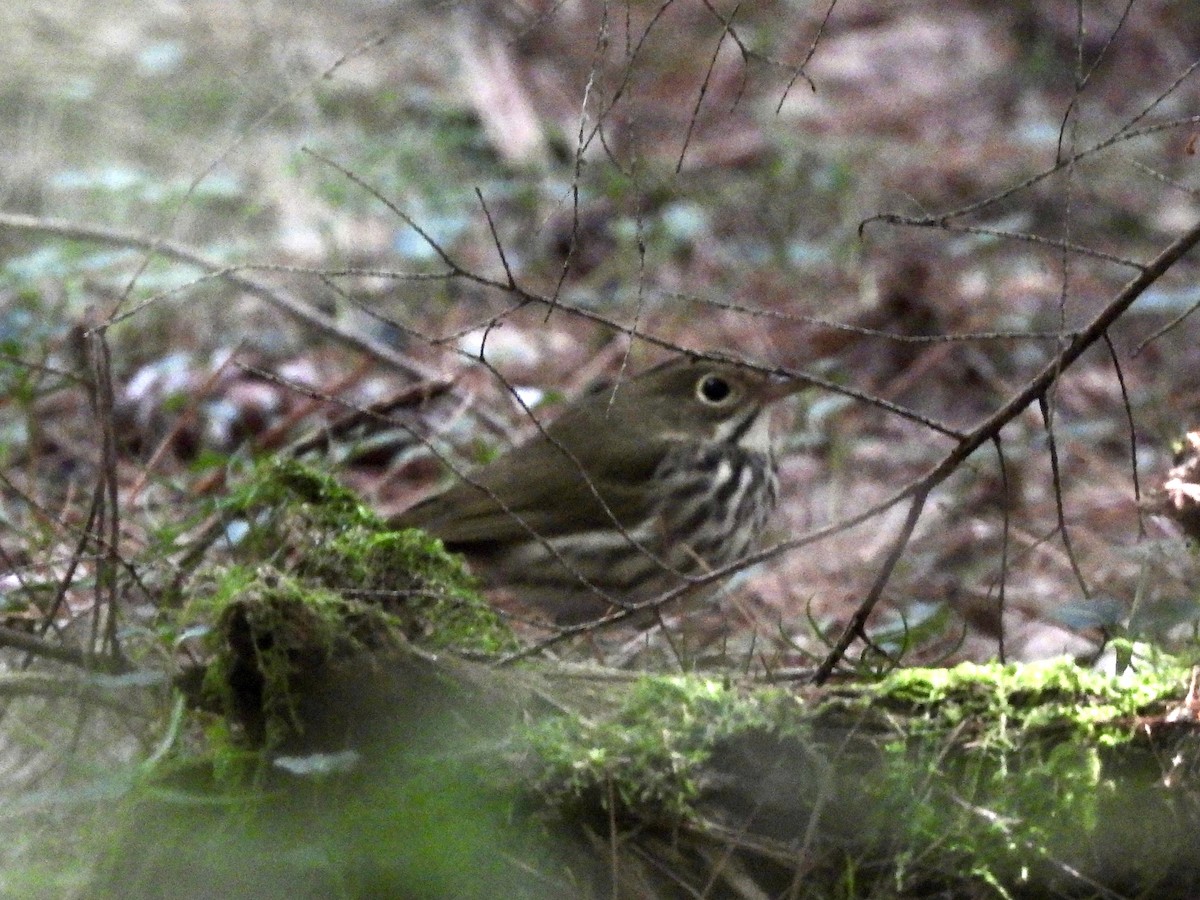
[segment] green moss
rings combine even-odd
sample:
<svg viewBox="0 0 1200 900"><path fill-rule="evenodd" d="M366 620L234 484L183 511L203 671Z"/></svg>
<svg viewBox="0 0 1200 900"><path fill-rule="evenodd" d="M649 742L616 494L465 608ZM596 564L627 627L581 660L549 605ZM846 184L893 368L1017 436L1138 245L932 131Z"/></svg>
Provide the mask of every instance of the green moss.
<svg viewBox="0 0 1200 900"><path fill-rule="evenodd" d="M883 765L863 776L859 788L876 801L873 826L879 842L896 858L896 882L903 886L912 879L954 882L962 879L994 885L1017 885L1055 860L1076 858L1082 848L1094 846L1101 824L1113 814L1116 783L1104 764L1099 748L1080 742L1031 742L1008 748L959 741L958 736L944 735L940 738L911 738L886 744Z"/></svg>
<svg viewBox="0 0 1200 900"><path fill-rule="evenodd" d="M246 585L244 570L266 565L301 584L374 605L391 614L404 636L432 647L491 652L513 649L514 640L491 607L482 599L459 557L447 553L439 541L415 530L390 531L374 512L330 475L288 458L273 458L260 463L245 484L234 490L222 506L223 515L242 526L233 552L238 565L219 576L224 585L213 592L219 600L227 601Z"/></svg>
<svg viewBox="0 0 1200 900"><path fill-rule="evenodd" d="M202 691L229 724L225 732L211 731L213 748L275 748L300 731L303 716L296 711L294 698L311 691L313 684L298 682L338 670L343 664L373 666L376 658L386 661L410 640L428 647L494 652L513 648L515 639L477 592L460 559L445 552L440 542L418 531L391 531L351 493L329 476L291 460L267 460L222 506L233 541L233 562L205 570L188 588L193 599L185 605L173 631L191 636L201 635L208 662Z"/></svg>
<svg viewBox="0 0 1200 900"><path fill-rule="evenodd" d="M280 573L262 569L252 582L244 582L245 571L234 572L230 583L243 585L240 591L223 606L208 640L214 656L206 671L203 686L204 694L222 711L227 721L242 729L244 740L232 742L273 749L301 726L294 705L296 677L320 671L330 661L376 647L394 625L385 611L355 603L332 591L299 582Z"/></svg>
<svg viewBox="0 0 1200 900"><path fill-rule="evenodd" d="M227 514L257 515L265 511L300 507L310 515L315 524L335 529L358 525L380 525L380 520L353 492L343 486L331 475L288 457L270 457L257 464L250 477L240 486L235 488L220 507Z"/></svg>
<svg viewBox="0 0 1200 900"><path fill-rule="evenodd" d="M840 714L842 725L860 714L862 726L873 733L883 728L894 736L878 738L885 757L874 771L878 793L912 799L917 785L952 767L954 783L982 791L1012 792L1027 813L1067 808L1082 822L1096 816L1094 805L1103 776L1099 753L1134 738L1134 716L1180 692L1179 671L1171 669L1109 677L1063 660L1026 665L966 664L950 669L900 669L873 685L850 688L802 714L820 729ZM561 717L535 725L528 737L542 769L541 788L558 798L598 795L602 805L610 788L625 807L685 815L698 795L697 772L723 740L754 730L777 736L803 732L800 700L775 688L744 692L719 681L695 677L649 677L639 681L616 712L599 718ZM1089 741L1063 741L1063 729L1077 732ZM917 831L923 829L919 817L910 820Z"/></svg>
<svg viewBox="0 0 1200 900"><path fill-rule="evenodd" d="M1162 773L1129 766L1130 744L1139 739L1138 716L1157 711L1182 692L1184 672L1169 662L1113 677L1084 668L1067 659L1017 665L964 664L948 669L900 669L864 689L855 702L888 718L895 733L883 743L883 763L863 778L862 789L880 801L878 829L897 860L898 884L911 877L962 878L995 886L1018 885L1031 877L1041 885L1054 878L1058 861L1090 866L1085 849L1103 846L1138 805L1161 803L1156 787ZM1151 857L1152 846L1135 851Z"/></svg>
<svg viewBox="0 0 1200 900"><path fill-rule="evenodd" d="M652 819L686 817L700 791L699 772L719 741L747 731L777 731L788 718L788 708L797 709L794 698L781 691L765 690L746 695L721 681L693 676L641 678L615 713L602 719L563 717L538 723L526 735L542 769L539 788L559 802L588 798L608 809L610 789L623 809L631 809Z"/></svg>
<svg viewBox="0 0 1200 900"><path fill-rule="evenodd" d="M441 541L413 528L397 533L359 525L342 531L318 546L299 564L298 571L305 577L352 596L381 604L401 621L407 637L437 648L452 647L488 652L497 652L515 647L511 634L502 624L494 610L479 596L474 582L459 557L446 553Z"/></svg>
<svg viewBox="0 0 1200 900"><path fill-rule="evenodd" d="M1062 660L1028 665L962 665L952 669L902 670L873 684L840 686L807 706L796 695L772 688L741 689L696 676L638 680L615 712L587 717L570 714L536 725L526 735L544 799L566 809L608 809L641 826L688 825L704 833L708 823L724 821L731 809L753 809L757 827L790 829L799 821L845 850L849 874L856 861L887 857L893 894L919 896L969 885L1001 896L1022 884L1055 885L1067 866L1095 867L1095 857L1129 840L1129 822L1162 816L1161 770L1132 745L1140 733L1136 723L1182 693L1181 671L1168 663L1146 672L1107 676ZM1163 840L1161 830L1137 843L1127 868L1150 873L1179 846Z"/></svg>
<svg viewBox="0 0 1200 900"><path fill-rule="evenodd" d="M1023 729L1069 729L1099 740L1100 744L1125 742L1131 734L1129 724L1134 716L1172 696L1178 696L1184 671L1169 661L1113 676L1083 668L1067 658L1026 664L964 663L952 668L928 668L897 669L864 691L863 701L917 713L916 731L941 732L968 724L977 740L981 728L993 739L1012 742L1014 732Z"/></svg>

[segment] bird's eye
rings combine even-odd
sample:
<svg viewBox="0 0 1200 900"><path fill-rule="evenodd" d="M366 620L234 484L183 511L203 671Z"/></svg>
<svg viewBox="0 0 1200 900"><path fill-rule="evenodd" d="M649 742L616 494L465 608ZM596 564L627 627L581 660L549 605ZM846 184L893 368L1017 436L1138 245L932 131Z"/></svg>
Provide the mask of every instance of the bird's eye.
<svg viewBox="0 0 1200 900"><path fill-rule="evenodd" d="M696 395L704 403L715 406L724 405L733 395L733 388L727 379L715 374L710 373L705 375L697 382Z"/></svg>

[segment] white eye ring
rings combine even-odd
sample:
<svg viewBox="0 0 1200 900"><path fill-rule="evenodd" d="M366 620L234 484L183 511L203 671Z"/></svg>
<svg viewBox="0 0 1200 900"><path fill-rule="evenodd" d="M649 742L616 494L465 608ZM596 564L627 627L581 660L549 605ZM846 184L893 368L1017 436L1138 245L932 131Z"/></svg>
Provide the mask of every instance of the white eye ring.
<svg viewBox="0 0 1200 900"><path fill-rule="evenodd" d="M703 403L707 405L717 407L726 405L731 402L735 396L735 389L728 379L715 373L707 373L696 382L696 397Z"/></svg>

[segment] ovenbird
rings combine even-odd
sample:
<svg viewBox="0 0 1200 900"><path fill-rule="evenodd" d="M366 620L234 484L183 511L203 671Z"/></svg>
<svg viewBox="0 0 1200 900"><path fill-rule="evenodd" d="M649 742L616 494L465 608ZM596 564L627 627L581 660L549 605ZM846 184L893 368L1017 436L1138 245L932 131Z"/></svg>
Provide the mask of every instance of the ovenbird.
<svg viewBox="0 0 1200 900"><path fill-rule="evenodd" d="M745 556L776 504L777 478L766 406L803 386L799 383L777 381L726 363L688 359L665 363L607 390L594 391L576 400L533 438L498 457L452 487L412 507L390 520L394 527L419 527L442 539L449 550L463 553L489 586L508 588L519 600L544 610L561 624L581 622L626 605L641 602Z"/></svg>

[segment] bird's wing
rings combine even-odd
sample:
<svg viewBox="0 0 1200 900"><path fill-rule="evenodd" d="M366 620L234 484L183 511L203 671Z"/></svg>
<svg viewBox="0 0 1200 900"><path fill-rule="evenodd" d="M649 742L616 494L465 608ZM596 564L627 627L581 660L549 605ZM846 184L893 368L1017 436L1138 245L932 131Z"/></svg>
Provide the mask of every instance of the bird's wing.
<svg viewBox="0 0 1200 900"><path fill-rule="evenodd" d="M649 505L643 479L648 479L661 455L650 448L619 440L606 442L602 454L591 441L573 451L575 462L565 456L561 448L542 435L492 462L470 478L410 508L391 521L398 527L421 527L452 545L525 540L531 531L544 538L608 527L614 518L624 526L645 516Z"/></svg>

